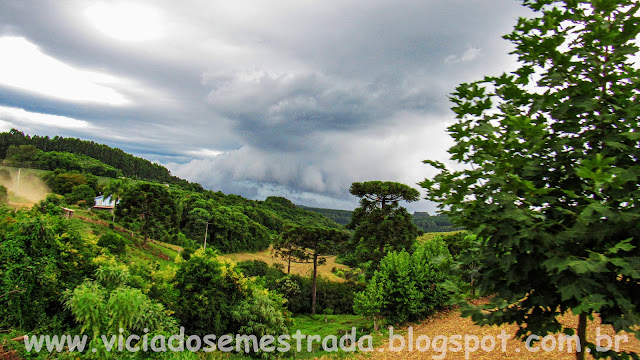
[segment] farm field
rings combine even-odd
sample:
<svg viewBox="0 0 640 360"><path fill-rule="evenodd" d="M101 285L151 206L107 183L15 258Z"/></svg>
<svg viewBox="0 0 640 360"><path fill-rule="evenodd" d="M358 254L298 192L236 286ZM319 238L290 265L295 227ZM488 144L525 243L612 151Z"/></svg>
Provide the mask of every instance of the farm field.
<svg viewBox="0 0 640 360"><path fill-rule="evenodd" d="M222 258L232 260L237 262L249 260L258 260L263 261L270 265L277 264L281 264L285 273L287 269L287 262L280 258L273 256L271 247L268 249L263 251L252 253L245 252L241 253L224 254L220 256ZM327 257L326 264L318 266L318 275L328 280L344 282L344 279L332 273L331 271L334 267L343 270L348 268L347 266L337 263L335 256ZM291 273L303 276L311 276L313 269L313 264L309 263L295 263L291 262Z"/></svg>

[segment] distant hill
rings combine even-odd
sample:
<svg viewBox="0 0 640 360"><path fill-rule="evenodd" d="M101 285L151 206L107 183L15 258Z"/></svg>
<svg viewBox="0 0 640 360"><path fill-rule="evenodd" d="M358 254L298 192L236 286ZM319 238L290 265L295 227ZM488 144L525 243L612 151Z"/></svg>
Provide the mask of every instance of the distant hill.
<svg viewBox="0 0 640 360"><path fill-rule="evenodd" d="M35 135L29 136L16 129L12 129L8 132L0 133L0 158L6 158L7 151L11 146L32 145L44 152L65 152L87 156L121 171L124 176L138 179L171 184L180 184L187 186L192 184L185 180L172 175L169 170L163 166L150 161L127 153L120 149L111 147L91 141L56 136L52 138ZM193 190L202 189L198 184Z"/></svg>
<svg viewBox="0 0 640 360"><path fill-rule="evenodd" d="M289 199L273 196L263 201L256 201L232 194L225 194L219 191L205 190L200 184L192 183L174 176L165 167L108 146L74 138L29 136L13 128L10 132L0 133L0 157L4 158L3 164L10 167L51 170L38 174L51 191L61 196L63 204L67 206L77 205L81 201L88 204L103 190L103 186L115 178L119 178L130 187L142 181L166 185L172 203L167 205L167 211L172 213L172 219L166 225L153 228L157 240L166 241L182 246L194 246L205 237L205 224L210 223L208 235L212 244L222 252L253 251L264 250L280 233L286 226L317 226L339 228L343 226L321 214L297 207ZM14 183L11 172L5 169L4 176L8 185ZM119 223L136 229L139 221L135 218L127 223ZM98 182L97 176L103 177Z"/></svg>
<svg viewBox="0 0 640 360"><path fill-rule="evenodd" d="M319 213L339 224L344 226L350 222L352 215L352 211L346 210L329 209L309 207L301 205L296 205L300 208L318 213Z"/></svg>
<svg viewBox="0 0 640 360"><path fill-rule="evenodd" d="M455 227L447 217L443 215L437 215L433 216L426 212L414 212L413 216L413 220L417 227L425 232L447 232L461 229L459 227ZM343 226L349 223L352 215L352 211L309 207L298 205L297 206L303 209L319 213Z"/></svg>

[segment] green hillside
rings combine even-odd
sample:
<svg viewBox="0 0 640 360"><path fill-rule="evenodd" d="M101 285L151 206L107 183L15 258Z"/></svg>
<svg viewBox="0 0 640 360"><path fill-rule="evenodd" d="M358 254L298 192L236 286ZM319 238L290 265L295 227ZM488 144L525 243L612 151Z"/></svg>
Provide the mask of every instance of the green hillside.
<svg viewBox="0 0 640 360"><path fill-rule="evenodd" d="M210 333L287 334L295 327L309 333L341 336L355 326L359 334L371 333L374 325L355 304L365 298L366 280L373 273L372 262L350 262L354 267L344 266L351 234L330 216L343 223L350 212L299 207L284 197L272 196L260 201L209 190L176 178L171 181L155 172L156 164L137 174L118 167L119 161L130 159L130 155L107 146L74 139L30 137L14 130L0 135L6 150L0 173L0 183L7 190L9 207L0 206L0 291L0 328L9 329L0 335L0 357L10 354L24 358L49 359L46 354L28 354L18 344L2 342L17 336L67 332L89 334L100 358L106 358L106 346L97 339L99 334L112 333L120 327L133 334L149 327L155 333L176 334L181 324L192 334L201 335ZM113 209L94 209L94 199L99 194L119 200ZM303 358L313 358L324 353L315 345L312 352L292 355ZM207 358L201 351L180 357L186 359ZM144 353L141 358L175 359L173 353L150 358Z"/></svg>

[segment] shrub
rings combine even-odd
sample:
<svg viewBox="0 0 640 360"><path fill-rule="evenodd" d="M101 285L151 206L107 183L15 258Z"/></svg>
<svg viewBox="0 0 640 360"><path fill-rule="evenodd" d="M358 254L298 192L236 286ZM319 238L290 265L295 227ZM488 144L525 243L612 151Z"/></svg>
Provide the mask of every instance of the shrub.
<svg viewBox="0 0 640 360"><path fill-rule="evenodd" d="M70 204L76 204L83 203L87 207L93 207L95 204L95 198L96 192L91 186L87 185L78 185L73 187L71 193L65 196L65 200Z"/></svg>
<svg viewBox="0 0 640 360"><path fill-rule="evenodd" d="M126 251L126 243L125 239L121 236L112 232L108 232L102 236L97 243L97 245L108 249L111 254L118 255L124 254Z"/></svg>
<svg viewBox="0 0 640 360"><path fill-rule="evenodd" d="M356 313L376 318L381 317L385 318L392 323L400 323L422 319L430 315L437 309L443 306L449 298L449 292L444 289L442 284L451 277L448 272L451 256L444 241L440 239L435 239L420 245L412 255L405 251L399 252L391 252L384 257L380 264L380 269L375 272L365 291L357 294L354 303L354 309Z"/></svg>
<svg viewBox="0 0 640 360"><path fill-rule="evenodd" d="M246 280L240 273L229 264L223 263L214 258L210 258L198 251L182 264L176 274L174 286L180 299L179 305L175 306L174 310L177 317L189 333L202 336L208 334L222 334L235 331L241 325L230 317L231 311L244 298L243 289L243 284Z"/></svg>
<svg viewBox="0 0 640 360"><path fill-rule="evenodd" d="M361 284L352 282L335 282L319 277L317 281L317 292L316 299L317 313L322 313L325 311L333 311L334 314L353 314L353 306L356 293L364 290L365 286ZM311 294L312 280L295 275L290 275L291 279L296 282L300 289L300 292L287 298L287 306L290 311L296 314L306 314L311 313Z"/></svg>

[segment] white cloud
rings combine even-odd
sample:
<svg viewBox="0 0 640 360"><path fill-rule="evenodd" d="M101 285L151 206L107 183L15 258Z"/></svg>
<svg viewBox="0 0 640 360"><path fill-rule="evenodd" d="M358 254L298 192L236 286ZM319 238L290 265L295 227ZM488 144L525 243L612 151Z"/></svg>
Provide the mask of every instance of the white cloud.
<svg viewBox="0 0 640 360"><path fill-rule="evenodd" d="M466 50L462 54L458 55L452 54L445 58L444 62L447 64L454 64L473 61L479 56L481 52L481 48L475 48L469 45Z"/></svg>
<svg viewBox="0 0 640 360"><path fill-rule="evenodd" d="M108 36L118 40L136 42L153 40L161 37L165 31L162 23L166 21L161 15L160 11L156 8L140 4L120 2L121 3L105 2L92 4L85 10L85 14L92 25L94 26L101 32Z"/></svg>
<svg viewBox="0 0 640 360"><path fill-rule="evenodd" d="M222 151L215 150L203 148L196 150L187 151L186 154L198 158L210 158L215 157L223 153Z"/></svg>
<svg viewBox="0 0 640 360"><path fill-rule="evenodd" d="M38 125L46 127L70 129L85 129L96 128L86 121L63 116L40 113L26 111L26 110L14 107L0 106L0 120L4 121L8 121L14 124ZM0 129L4 129L4 124L0 123Z"/></svg>
<svg viewBox="0 0 640 360"><path fill-rule="evenodd" d="M50 56L43 53L36 45L21 37L4 36L0 38L0 85L8 86L54 98L71 101L99 103L111 105L123 105L129 103L128 99L111 86L115 85L124 85L126 81L110 75L97 72L77 69Z"/></svg>

